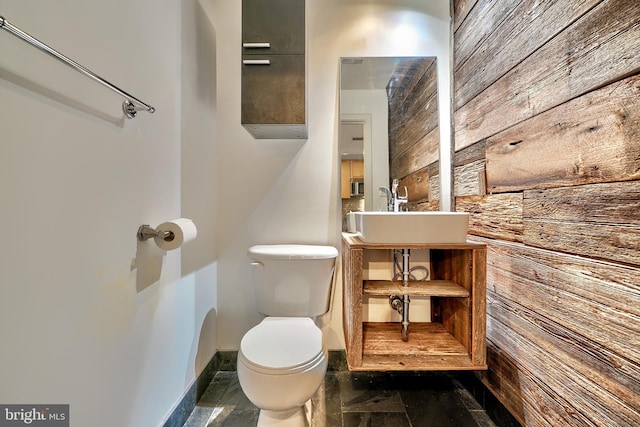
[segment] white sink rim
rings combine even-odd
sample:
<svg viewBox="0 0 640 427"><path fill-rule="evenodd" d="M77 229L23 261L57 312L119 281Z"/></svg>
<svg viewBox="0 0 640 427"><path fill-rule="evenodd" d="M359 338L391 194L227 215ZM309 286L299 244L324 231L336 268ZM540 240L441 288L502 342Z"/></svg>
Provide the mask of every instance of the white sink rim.
<svg viewBox="0 0 640 427"><path fill-rule="evenodd" d="M356 230L363 242L383 244L390 243L406 243L443 244L466 243L468 230L469 213L462 212L429 211L419 212L415 211L405 212L369 211L365 212L356 212Z"/></svg>

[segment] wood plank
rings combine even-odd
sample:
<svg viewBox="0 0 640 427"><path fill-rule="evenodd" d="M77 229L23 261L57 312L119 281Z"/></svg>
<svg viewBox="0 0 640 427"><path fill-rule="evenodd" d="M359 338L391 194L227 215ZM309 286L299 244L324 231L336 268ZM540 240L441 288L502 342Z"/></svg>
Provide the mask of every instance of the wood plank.
<svg viewBox="0 0 640 427"><path fill-rule="evenodd" d="M610 411L599 407L595 408L583 403L585 398L595 389L584 389L588 384L573 376L568 376L567 372L572 372L572 367L563 365L528 340L511 329L510 325L505 325L489 316L487 328L495 343L506 353L516 357L523 354L528 355L525 359L518 362L519 374L519 388L522 392L522 400L530 402L533 411L539 412L543 419L542 425L557 426L584 425L598 426L633 425L625 423L619 424L613 421Z"/></svg>
<svg viewBox="0 0 640 427"><path fill-rule="evenodd" d="M405 132L414 133L419 130L423 135L438 125L437 114L438 105L437 100L437 65L435 57L424 57L422 58L406 58L411 64L413 72L405 74L399 77L396 72L386 89L389 100L389 129L392 133ZM418 124L415 119L425 113L426 122ZM416 129L408 129L407 123L417 124Z"/></svg>
<svg viewBox="0 0 640 427"><path fill-rule="evenodd" d="M640 181L588 185L557 189L525 191L523 217L524 231L523 242L529 245L602 259L606 259L631 264L640 265Z"/></svg>
<svg viewBox="0 0 640 427"><path fill-rule="evenodd" d="M391 161L391 176L395 178L402 178L413 172L438 160L439 135L438 128L439 121L437 87L437 66L434 58L425 58L422 65L416 68L420 73L408 73L405 79L399 79L388 86L389 110L388 129L389 137L389 157ZM406 164L407 160L411 160L415 166L411 167Z"/></svg>
<svg viewBox="0 0 640 427"><path fill-rule="evenodd" d="M489 237L511 241L522 241L523 235L523 224L522 220L523 210L523 193L506 193L481 196L472 196L456 197L456 211L463 212L468 212L470 215L469 226L469 235Z"/></svg>
<svg viewBox="0 0 640 427"><path fill-rule="evenodd" d="M500 400L520 422L524 426L546 426L550 427L570 425L580 425L579 423L573 424L568 424L556 415L559 412L563 412L567 405L561 396L556 396L550 388L535 377L526 369L526 368L520 367L515 373L516 379L513 383L499 376L491 384L483 375L483 381L491 391L499 390L497 396ZM519 364L513 355L501 350L499 361L492 361L494 367L499 362L507 366L515 366ZM493 319L488 327L492 329L493 335L497 337L495 342L488 340L489 348L499 348L508 337L503 336L493 328Z"/></svg>
<svg viewBox="0 0 640 427"><path fill-rule="evenodd" d="M548 388L543 384L539 386L539 380L531 375L525 367L520 367L518 360L514 358L515 355L504 352L501 347L503 336L496 334L496 340L487 337L487 352L489 356L489 367L487 371L475 372L481 380L523 426L559 426L564 424L550 424L545 418L545 413L552 413L563 408L555 398L556 396L547 394ZM490 319L486 330L493 330L494 319Z"/></svg>
<svg viewBox="0 0 640 427"><path fill-rule="evenodd" d="M456 38L460 41L453 45L459 49L454 52L455 62L455 86L454 90L455 110L462 106L564 30L575 22L602 0L573 0L569 2L560 2L553 0L529 0L515 1L494 0L481 2L489 6L496 17L476 16L468 16L468 24L474 28ZM482 37L474 46L467 38L475 39Z"/></svg>
<svg viewBox="0 0 640 427"><path fill-rule="evenodd" d="M471 353L473 339L472 308L468 300L456 298L448 298L432 297L431 301L432 305L432 313L437 313L437 318L451 334ZM473 277L468 273L473 272L473 251L433 250L431 254L432 277L452 281L471 292L473 288ZM432 316L435 321L436 316Z"/></svg>
<svg viewBox="0 0 640 427"><path fill-rule="evenodd" d="M436 208L431 210L438 210L440 199L441 201L440 180L440 175L438 174L436 175L431 175L429 178L429 199L430 203L436 206Z"/></svg>
<svg viewBox="0 0 640 427"><path fill-rule="evenodd" d="M403 105L414 103L415 98L424 98L424 95L417 95L417 91L430 94L437 92L437 82L434 80L437 75L437 57L429 56L431 57L405 57L396 59L394 71L391 79L386 87L387 95L393 104L393 108L403 109Z"/></svg>
<svg viewBox="0 0 640 427"><path fill-rule="evenodd" d="M472 274L470 310L471 318L471 337L470 350L473 364L482 365L486 364L486 283L487 251L485 247L481 249L474 250L472 254Z"/></svg>
<svg viewBox="0 0 640 427"><path fill-rule="evenodd" d="M439 249L437 250L432 250L430 254L432 273L431 277L441 280L451 281L457 284L467 290L471 290L473 279L468 273L473 267L472 251L468 250ZM478 249L484 249L484 247L478 247Z"/></svg>
<svg viewBox="0 0 640 427"><path fill-rule="evenodd" d="M362 310L354 310L353 307L362 307L362 283L363 253L362 249L350 247L347 240L343 238L342 257L343 279L343 324L347 361L350 366L360 366L362 362Z"/></svg>
<svg viewBox="0 0 640 427"><path fill-rule="evenodd" d="M407 190L409 197L410 204L415 204L429 201L429 196L430 192L429 185L430 170L433 169L428 166L420 169L400 179L399 184L399 188L407 187Z"/></svg>
<svg viewBox="0 0 640 427"><path fill-rule="evenodd" d="M454 115L455 127L455 145L457 150L499 132L536 115L589 92L603 85L640 71L640 63L636 60L640 54L640 28L637 24L640 14L640 3L635 0L606 0L535 52L481 93L456 111ZM620 93L612 93L617 97L625 96Z"/></svg>
<svg viewBox="0 0 640 427"><path fill-rule="evenodd" d="M440 209L440 203L439 199L438 199L427 202L415 204L409 204L409 210L412 211L423 211L421 212L430 211L439 211Z"/></svg>
<svg viewBox="0 0 640 427"><path fill-rule="evenodd" d="M509 21L509 17L512 15L520 0L486 0L473 2L473 9L464 4L454 6L454 13L461 15L465 12L468 12L461 22L462 16L458 16L454 15L454 23L455 31L453 47L454 53L454 71L462 65L472 56L475 51L482 49L486 42L499 27Z"/></svg>
<svg viewBox="0 0 640 427"><path fill-rule="evenodd" d="M465 243L453 243L447 244L435 243L431 244L419 243L369 243L363 242L358 234L342 233L342 240L352 249L358 248L363 249L426 249L459 250L484 248L486 244L476 242L468 241Z"/></svg>
<svg viewBox="0 0 640 427"><path fill-rule="evenodd" d="M635 425L640 418L640 413L629 408L640 408L640 382L624 374L611 363L610 355L620 362L627 363L609 352L607 348L599 348L592 343L533 311L492 293L490 313L493 319L505 325L534 345L558 365L560 370L570 374L571 381L580 385L579 389L588 390L588 395L575 400L576 404L588 408L587 412L600 411L605 408L615 425ZM548 372L532 373L544 380ZM526 360L520 363L526 365ZM631 422L635 419L636 423Z"/></svg>
<svg viewBox="0 0 640 427"><path fill-rule="evenodd" d="M401 336L401 327L399 323L365 323L365 345L362 367L351 370L388 370L392 371L403 370L471 370L486 369L486 365L473 364L465 347L454 338L440 323L411 323L409 341L403 342Z"/></svg>
<svg viewBox="0 0 640 427"><path fill-rule="evenodd" d="M455 31L465 19L469 13L472 8L474 7L478 0L454 0L452 5L453 9L453 30Z"/></svg>
<svg viewBox="0 0 640 427"><path fill-rule="evenodd" d="M462 166L479 160L485 160L486 140L482 140L478 142L459 150L455 152L453 158L453 166L456 167Z"/></svg>
<svg viewBox="0 0 640 427"><path fill-rule="evenodd" d="M489 152L490 141L522 125L505 139L493 159L487 154L487 169L503 177L504 189L488 187L490 193L520 194L519 240L553 249L616 260L609 262L511 243L478 238L489 245L487 338L489 370L479 376L525 426L583 425L640 425L640 360L638 350L640 342L640 270L631 259L639 254L637 243L638 219L635 190L619 188L640 182L640 119L637 89L613 83L638 73L640 7L629 1L606 1L545 44L541 41L547 29L538 24L527 29L526 20L511 19L507 24L523 34L514 34L514 41L491 34L472 60L489 55L492 59L473 71L475 75L461 80L461 73L456 74L456 85L481 88L477 97L460 104L466 104L455 113L456 167L481 159L458 161L457 154L485 142ZM541 16L554 6L562 15L581 3L563 4L542 0L530 11ZM500 51L503 43L510 59L494 63L490 44ZM458 211L464 198L483 217L484 201L461 197L457 204ZM488 80L505 63L512 70L488 87ZM520 43L541 43L538 51L515 48ZM525 147L517 157L512 154L531 140L539 141L537 146ZM527 236L537 225L544 229L544 236ZM472 37L500 30L476 28ZM547 111L546 121L536 121ZM602 96L589 98L597 91Z"/></svg>
<svg viewBox="0 0 640 427"><path fill-rule="evenodd" d="M604 182L640 179L640 146L637 142L640 138L640 74L608 86L555 108L507 130L487 140L486 157L487 184L489 192L508 192L526 189L545 188Z"/></svg>
<svg viewBox="0 0 640 427"><path fill-rule="evenodd" d="M367 322L363 325L364 347L363 352L365 356L374 355L384 355L399 358L405 355L423 356L462 355L468 356L468 350L459 342L439 323L411 323L409 341L402 341L401 323L381 322Z"/></svg>
<svg viewBox="0 0 640 427"><path fill-rule="evenodd" d="M468 356L462 355L450 355L435 356L405 355L393 357L385 355L368 355L364 356L362 366L353 369L349 365L349 369L353 371L449 371L453 369L458 370L471 370L475 371L479 370L486 369L486 365L480 366L472 364Z"/></svg>
<svg viewBox="0 0 640 427"><path fill-rule="evenodd" d="M381 296L398 295L405 295L426 297L431 296L454 297L469 297L469 291L452 281L442 280L409 281L409 284L406 288L401 281L364 280L364 294Z"/></svg>
<svg viewBox="0 0 640 427"><path fill-rule="evenodd" d="M392 155L390 146L390 173L392 177L400 179L417 170L427 167L431 164L439 160L439 128L435 128L404 151Z"/></svg>
<svg viewBox="0 0 640 427"><path fill-rule="evenodd" d="M640 345L640 317L637 312L640 305L640 285L637 279L640 269L629 266L618 265L501 241L491 241L488 247L487 268L487 290L513 301L564 327L568 330L627 360L619 369L629 369L629 360L638 363L638 349ZM640 381L640 374L631 368L630 375Z"/></svg>
<svg viewBox="0 0 640 427"><path fill-rule="evenodd" d="M473 196L486 194L485 159L479 160L460 166L454 168L454 196Z"/></svg>
<svg viewBox="0 0 640 427"><path fill-rule="evenodd" d="M552 219L559 221L587 222L595 225L600 224L605 224L640 227L640 181L633 181L596 184L540 190L528 190L524 192L524 219Z"/></svg>

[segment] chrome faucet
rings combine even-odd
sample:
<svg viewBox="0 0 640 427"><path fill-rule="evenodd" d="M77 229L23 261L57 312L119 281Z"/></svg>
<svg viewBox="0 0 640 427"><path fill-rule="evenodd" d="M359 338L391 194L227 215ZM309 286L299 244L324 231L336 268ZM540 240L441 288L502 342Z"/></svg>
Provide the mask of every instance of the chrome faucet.
<svg viewBox="0 0 640 427"><path fill-rule="evenodd" d="M399 195L397 191L397 186L398 188L399 183L398 179L394 179L392 183L392 191L391 189L393 204L393 212L401 212L401 205L406 205L408 201L408 191L406 185L404 188L405 192L404 196Z"/></svg>

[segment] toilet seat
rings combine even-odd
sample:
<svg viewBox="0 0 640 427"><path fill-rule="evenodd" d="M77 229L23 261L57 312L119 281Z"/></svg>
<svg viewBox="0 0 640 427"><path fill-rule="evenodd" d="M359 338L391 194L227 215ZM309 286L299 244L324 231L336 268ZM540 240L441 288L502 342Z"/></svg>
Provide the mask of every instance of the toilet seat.
<svg viewBox="0 0 640 427"><path fill-rule="evenodd" d="M290 374L304 371L321 362L325 357L325 350L321 331L310 318L288 317L267 317L259 324L247 332L241 340L239 355L248 368L258 372L275 375L282 374Z"/></svg>

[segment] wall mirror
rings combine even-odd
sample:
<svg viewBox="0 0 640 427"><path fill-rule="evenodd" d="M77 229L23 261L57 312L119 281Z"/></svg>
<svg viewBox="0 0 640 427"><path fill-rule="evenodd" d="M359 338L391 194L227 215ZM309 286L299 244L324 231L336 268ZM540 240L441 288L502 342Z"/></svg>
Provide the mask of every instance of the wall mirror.
<svg viewBox="0 0 640 427"><path fill-rule="evenodd" d="M387 210L387 196L379 187L389 188L393 179L398 179L401 194L406 186L409 198L408 210L439 210L439 138L438 85L436 57L345 57L340 59L339 124L339 150L341 157L341 189L343 225L344 231L346 214L353 211L374 211Z"/></svg>

